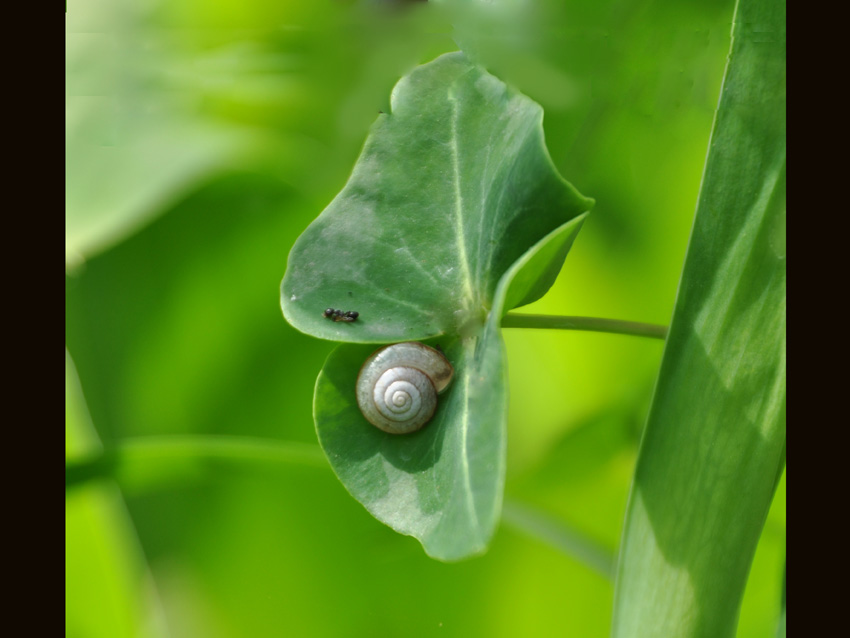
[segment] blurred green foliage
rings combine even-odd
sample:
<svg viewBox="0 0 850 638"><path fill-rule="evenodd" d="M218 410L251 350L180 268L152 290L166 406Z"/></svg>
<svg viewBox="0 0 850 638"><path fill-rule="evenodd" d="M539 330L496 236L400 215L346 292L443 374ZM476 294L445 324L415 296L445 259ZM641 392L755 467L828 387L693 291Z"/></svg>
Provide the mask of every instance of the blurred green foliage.
<svg viewBox="0 0 850 638"><path fill-rule="evenodd" d="M67 6L66 346L77 370L93 428L81 435L79 402L66 415L66 453L71 461L102 443L107 450L131 436L201 434L240 435L315 445L311 411L314 380L333 344L303 336L282 320L277 295L294 240L344 185L367 131L398 78L414 66L461 46L495 74L543 105L547 146L560 173L597 202L553 289L528 312L587 315L666 323L671 316L729 41L733 2L640 0L434 3L195 0L73 0ZM142 489L126 483L120 494L107 482L73 488L66 499L66 623L68 636L162 635L187 636L342 635L605 636L611 627L612 583L575 555L505 523L485 557L449 566L428 559L414 539L400 536L373 519L322 465L221 463L215 471ZM610 553L616 552L635 455L662 349L658 341L584 332L506 331L510 385L507 501L533 508ZM773 636L780 609L785 536L784 478L765 526L744 599L739 636Z"/></svg>

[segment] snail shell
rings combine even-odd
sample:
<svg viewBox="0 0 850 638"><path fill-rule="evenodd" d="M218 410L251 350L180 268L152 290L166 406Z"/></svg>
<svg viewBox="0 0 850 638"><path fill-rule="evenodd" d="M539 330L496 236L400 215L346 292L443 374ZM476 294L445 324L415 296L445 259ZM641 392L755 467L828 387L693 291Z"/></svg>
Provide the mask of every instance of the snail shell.
<svg viewBox="0 0 850 638"><path fill-rule="evenodd" d="M356 390L358 405L365 418L371 423L385 432L396 434L405 434L420 430L432 417L437 407L437 395L448 387L454 372L450 363L441 352L418 342L404 342L381 348L370 356L363 365L358 376Z"/></svg>

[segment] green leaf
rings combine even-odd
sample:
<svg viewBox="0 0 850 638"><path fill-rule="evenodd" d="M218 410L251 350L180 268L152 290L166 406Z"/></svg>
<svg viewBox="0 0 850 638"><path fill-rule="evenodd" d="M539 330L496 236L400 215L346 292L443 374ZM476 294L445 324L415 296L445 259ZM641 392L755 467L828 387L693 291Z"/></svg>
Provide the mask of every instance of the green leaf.
<svg viewBox="0 0 850 638"><path fill-rule="evenodd" d="M734 23L732 45L714 125L694 225L664 357L637 464L623 537L615 602L613 636L733 636L749 568L785 458L786 331L785 190L786 158L785 109L785 3L766 0L739 0Z"/></svg>
<svg viewBox="0 0 850 638"><path fill-rule="evenodd" d="M456 52L412 70L392 91L391 112L378 116L347 185L293 245L281 290L281 304L286 319L299 330L324 339L362 343L384 343L481 332L486 316L493 306L496 287L506 270L539 240L559 226L590 209L593 204L559 176L544 146L541 108ZM561 266L554 263L517 303L528 303L546 292ZM354 323L333 322L321 316L327 307L358 311L361 317Z"/></svg>
<svg viewBox="0 0 850 638"><path fill-rule="evenodd" d="M592 202L559 177L544 146L541 108L454 52L418 68L401 80L392 93L392 113L379 116L346 187L294 244L281 288L283 314L296 328L314 336L341 341L371 343L432 339L440 345L455 368L455 377L429 425L410 435L390 435L370 425L360 413L354 392L358 373L373 347L341 346L331 354L317 380L313 411L319 440L341 482L374 516L400 532L418 537L429 555L448 561L484 552L499 520L504 482L507 369L499 322L507 309L536 300L551 286ZM321 315L326 307L360 312L357 322L332 322Z"/></svg>
<svg viewBox="0 0 850 638"><path fill-rule="evenodd" d="M224 126L200 115L183 88L162 71L173 66L174 59L163 56L156 46L155 30L140 11L126 10L104 0L91 0L76 5L76 10L66 16L66 123L65 250L66 268L73 267L127 238L159 215L188 188L244 151L252 141L248 132ZM103 17L119 15L119 21Z"/></svg>
<svg viewBox="0 0 850 638"><path fill-rule="evenodd" d="M360 367L375 347L359 345L341 345L330 355L317 380L313 409L319 440L335 472L351 494L377 518L399 532L419 538L429 556L443 560L456 560L484 552L495 530L501 512L505 467L507 402L507 368L499 324L508 292L522 298L531 288L532 272L545 272L550 256L560 254L571 244L583 221L583 216L561 226L534 246L505 274L496 291L493 310L481 335L436 341L455 368L455 379L440 399L433 419L420 431L406 435L392 435L373 427L361 414L354 391Z"/></svg>

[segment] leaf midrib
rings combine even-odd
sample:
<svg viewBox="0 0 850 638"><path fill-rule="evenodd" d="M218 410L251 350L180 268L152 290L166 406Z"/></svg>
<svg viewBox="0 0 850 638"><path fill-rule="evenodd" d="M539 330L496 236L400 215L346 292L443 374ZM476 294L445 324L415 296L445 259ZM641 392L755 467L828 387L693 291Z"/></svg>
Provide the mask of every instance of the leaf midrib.
<svg viewBox="0 0 850 638"><path fill-rule="evenodd" d="M464 221L463 198L461 187L461 179L458 140L458 128L459 106L454 92L455 84L448 89L448 98L452 108L450 146L453 168L453 180L455 200L454 204L455 234L457 248L461 269L461 275L464 292L464 299L467 311L472 307L475 296L473 286L472 277L466 245L466 235L464 229Z"/></svg>
<svg viewBox="0 0 850 638"><path fill-rule="evenodd" d="M481 527L474 504L473 491L471 480L471 474L469 466L468 435L469 427L469 410L468 405L464 405L462 414L460 427L461 431L461 459L464 482L464 487L466 495L466 504L469 511L470 517L475 529L480 533ZM469 390L470 374L463 374L464 386L464 396L469 397Z"/></svg>

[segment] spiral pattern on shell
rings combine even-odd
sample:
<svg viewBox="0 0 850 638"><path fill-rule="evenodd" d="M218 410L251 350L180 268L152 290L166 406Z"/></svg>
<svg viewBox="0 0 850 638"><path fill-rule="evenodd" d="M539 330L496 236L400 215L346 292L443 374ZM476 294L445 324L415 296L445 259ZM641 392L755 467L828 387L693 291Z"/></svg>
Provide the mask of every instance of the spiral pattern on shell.
<svg viewBox="0 0 850 638"><path fill-rule="evenodd" d="M396 434L405 434L419 430L432 418L437 406L437 395L446 389L453 375L452 366L439 351L416 342L404 342L383 348L372 354L363 365L357 380L357 400L361 411L368 421L385 432Z"/></svg>

